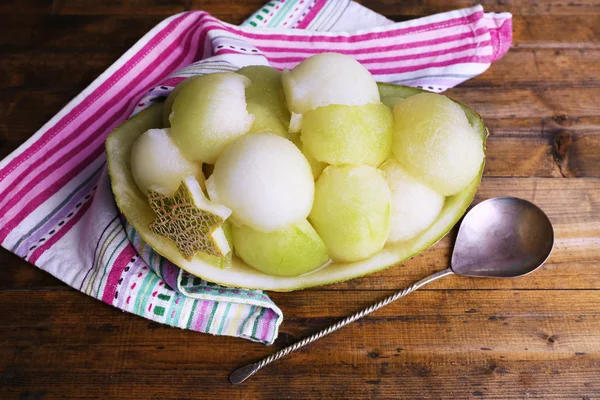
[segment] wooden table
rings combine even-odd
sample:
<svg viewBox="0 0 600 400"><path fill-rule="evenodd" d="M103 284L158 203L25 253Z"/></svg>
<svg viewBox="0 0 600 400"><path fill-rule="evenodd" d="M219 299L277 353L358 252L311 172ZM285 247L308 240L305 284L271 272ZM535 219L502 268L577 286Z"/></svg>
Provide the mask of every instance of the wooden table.
<svg viewBox="0 0 600 400"><path fill-rule="evenodd" d="M485 177L475 201L499 195L511 195L529 199L546 211L554 223L557 239L550 261L536 274L515 280L444 279L261 371L242 386L231 386L226 378L233 369L260 358L361 308L424 276L447 266L452 242L446 238L423 254L395 268L350 282L288 294L271 294L286 316L278 342L272 347L228 337L215 337L163 326L122 312L82 294L4 250L0 250L0 398L44 399L57 398L259 398L457 398L564 398L585 399L600 398L600 2L596 1L483 1L487 11L511 11L514 15L514 48L484 74L451 91L451 95L471 105L483 115L491 131ZM226 21L238 24L265 0L121 0L98 2L83 0L4 0L0 5L3 32L0 39L0 158L10 153L162 18L184 10L201 8ZM363 4L397 21L471 5L471 0L415 1L371 0Z"/></svg>

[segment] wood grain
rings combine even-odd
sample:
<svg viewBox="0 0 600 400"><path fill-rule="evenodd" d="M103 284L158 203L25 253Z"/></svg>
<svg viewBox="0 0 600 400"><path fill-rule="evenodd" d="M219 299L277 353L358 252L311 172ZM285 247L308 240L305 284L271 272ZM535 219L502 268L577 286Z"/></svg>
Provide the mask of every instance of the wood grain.
<svg viewBox="0 0 600 400"><path fill-rule="evenodd" d="M568 1L482 0L485 11L513 12L514 39L511 51L482 75L448 92L482 113L490 130L485 176L475 202L498 195L512 195L535 201L550 217L556 230L556 247L547 264L534 274L514 280L446 278L269 367L238 388L228 384L226 378L233 368L259 359L447 265L450 256L453 232L426 252L398 266L356 280L295 293L271 295L286 315L277 343L271 347L227 337L215 337L163 326L122 312L78 292L0 248L0 301L4 312L0 324L0 398L46 399L63 398L213 398L290 399L304 398L451 399L481 398L486 399L595 399L600 393L600 122L600 2L594 0ZM152 27L173 13L200 8L231 23L240 23L266 0L121 0L94 2L79 0L6 0L0 3L3 25L0 52L0 159L15 149ZM474 5L472 0L364 0L359 2L397 21Z"/></svg>
<svg viewBox="0 0 600 400"><path fill-rule="evenodd" d="M497 12L511 12L519 16L540 15L546 16L585 15L600 15L600 7L595 0L587 0L575 2L568 2L552 0L542 0L534 2L523 0L484 0L480 1L466 0L453 0L441 2L434 0L411 0L405 1L399 6L395 0L359 0L358 2L392 19L421 16L474 6L480 3L486 11ZM53 8L54 13L73 14L153 14L172 13L192 9L205 9L214 15L221 14L231 15L236 17L247 16L265 3L260 0L238 0L234 1L210 0L177 0L173 1L161 0L144 1L140 0L123 0L113 1L109 4L90 4L83 0L55 0ZM43 12L51 1L42 1L28 0L20 12L34 11Z"/></svg>
<svg viewBox="0 0 600 400"><path fill-rule="evenodd" d="M539 15L561 16L570 15L595 15L600 14L600 6L597 1L591 0L572 2L549 0L528 1L524 0L451 0L447 1L425 0L413 0L403 1L401 6L394 0L361 0L357 1L364 4L374 10L391 18L395 16L404 16L417 17L462 8L471 7L480 3L487 12L510 12L518 16Z"/></svg>
<svg viewBox="0 0 600 400"><path fill-rule="evenodd" d="M193 398L198 386L219 389L219 395L253 394L252 398L288 398L366 396L381 398L420 398L424 393L435 398L469 397L480 391L485 398L522 398L524 393L535 393L538 398L562 398L576 393L582 396L594 396L600 388L600 378L597 374L600 324L598 291L426 291L418 292L362 321L264 370L241 388L226 384L227 373L237 366L269 354L273 349L231 338L213 337L165 327L120 313L101 303L73 292L38 292L34 293L18 306L30 312L19 312L10 293L0 294L0 300L12 310L0 326L0 332L12 345L0 345L0 367L5 370L3 378L16 394L29 387L53 397L66 392L78 398L93 398L101 393L108 396L145 396L151 386L153 395L173 393L173 387L152 382L177 381L176 392ZM367 292L346 291L342 297L307 290L296 294L282 294L275 296L288 316L276 347L312 332L379 297Z"/></svg>

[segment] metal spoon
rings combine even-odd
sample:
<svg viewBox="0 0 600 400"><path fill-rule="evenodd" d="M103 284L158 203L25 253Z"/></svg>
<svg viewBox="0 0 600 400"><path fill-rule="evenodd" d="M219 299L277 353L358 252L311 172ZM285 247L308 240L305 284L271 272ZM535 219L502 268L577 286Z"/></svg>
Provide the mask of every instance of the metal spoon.
<svg viewBox="0 0 600 400"><path fill-rule="evenodd" d="M526 200L512 197L498 197L481 202L466 214L459 229L451 261L451 267L433 274L363 310L356 313L323 330L316 333L267 357L258 362L239 368L230 375L229 379L232 384L240 384L266 365L335 331L403 297L421 287L439 278L453 274L470 277L486 277L511 278L525 275L537 269L547 260L553 247L554 235L551 222L541 209Z"/></svg>

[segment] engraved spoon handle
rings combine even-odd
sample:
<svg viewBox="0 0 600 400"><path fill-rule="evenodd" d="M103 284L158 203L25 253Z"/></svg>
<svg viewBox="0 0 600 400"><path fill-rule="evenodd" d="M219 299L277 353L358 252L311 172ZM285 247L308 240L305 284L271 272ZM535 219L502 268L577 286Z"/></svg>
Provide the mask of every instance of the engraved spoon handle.
<svg viewBox="0 0 600 400"><path fill-rule="evenodd" d="M453 274L452 270L449 268L433 274L419 281L358 312L302 340L282 349L271 355L255 363L249 364L236 370L230 375L229 379L232 384L240 384L265 366L333 332L395 301L401 298L423 286L437 279Z"/></svg>

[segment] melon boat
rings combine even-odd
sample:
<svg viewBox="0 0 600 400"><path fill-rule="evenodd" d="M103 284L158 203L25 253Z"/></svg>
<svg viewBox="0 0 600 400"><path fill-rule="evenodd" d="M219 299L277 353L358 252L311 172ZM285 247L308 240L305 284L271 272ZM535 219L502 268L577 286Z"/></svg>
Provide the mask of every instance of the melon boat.
<svg viewBox="0 0 600 400"><path fill-rule="evenodd" d="M367 259L357 262L331 262L316 270L300 276L275 276L264 273L247 265L239 258L234 256L230 266L224 268L220 259L200 253L189 259L183 256L172 241L153 232L149 227L156 217L145 195L140 191L131 171L131 159L132 147L137 138L148 130L163 127L163 103L157 103L138 114L114 130L109 136L106 142L107 159L112 188L117 205L125 217L133 226L148 245L164 257L188 272L205 280L227 286L275 291L291 291L344 281L379 271L398 264L424 251L434 244L450 231L463 215L475 196L483 171L483 163L474 181L456 195L446 197L443 208L436 219L427 229L417 236L407 241L387 245L380 251ZM403 99L424 92L416 88L384 83L377 83L382 103L391 107ZM463 104L455 102L463 109L471 126L481 137L485 147L485 140L488 133L482 119L475 111Z"/></svg>

